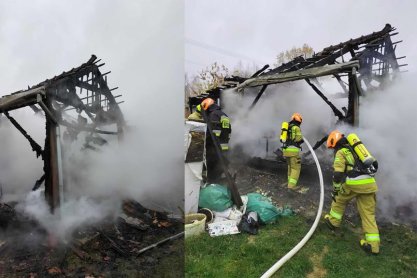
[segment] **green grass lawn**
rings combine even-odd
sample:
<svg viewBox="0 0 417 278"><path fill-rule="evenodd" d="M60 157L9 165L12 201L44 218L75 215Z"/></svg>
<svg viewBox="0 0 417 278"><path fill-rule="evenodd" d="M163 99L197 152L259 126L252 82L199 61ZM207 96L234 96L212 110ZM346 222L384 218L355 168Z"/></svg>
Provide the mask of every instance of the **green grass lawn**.
<svg viewBox="0 0 417 278"><path fill-rule="evenodd" d="M381 251L378 256L369 255L360 249L358 242L361 236L361 230L347 225L346 223L339 234L335 234L328 230L324 223L320 223L312 237L300 251L289 261L283 265L273 277L393 277L417 277L417 234L407 227L388 225L379 228L382 240ZM185 277L259 277L299 242L310 228L311 224L307 224L304 218L300 216L294 216L289 218L282 218L277 224L262 226L257 235L241 234L212 238L206 233L195 237L189 238L185 241Z"/></svg>

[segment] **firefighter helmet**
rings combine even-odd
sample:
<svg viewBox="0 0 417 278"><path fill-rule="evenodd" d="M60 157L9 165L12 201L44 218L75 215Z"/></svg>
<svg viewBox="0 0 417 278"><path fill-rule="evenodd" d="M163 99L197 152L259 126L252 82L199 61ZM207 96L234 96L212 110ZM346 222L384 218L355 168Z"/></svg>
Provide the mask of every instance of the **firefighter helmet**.
<svg viewBox="0 0 417 278"><path fill-rule="evenodd" d="M205 110L207 110L213 103L214 105L214 100L210 98L208 98L204 99L201 103L201 107Z"/></svg>
<svg viewBox="0 0 417 278"><path fill-rule="evenodd" d="M291 120L296 121L300 123L302 123L302 118L301 114L297 113L295 113L291 116Z"/></svg>
<svg viewBox="0 0 417 278"><path fill-rule="evenodd" d="M329 135L327 141L327 147L330 148L334 148L339 140L345 136L339 131L337 130L333 130Z"/></svg>

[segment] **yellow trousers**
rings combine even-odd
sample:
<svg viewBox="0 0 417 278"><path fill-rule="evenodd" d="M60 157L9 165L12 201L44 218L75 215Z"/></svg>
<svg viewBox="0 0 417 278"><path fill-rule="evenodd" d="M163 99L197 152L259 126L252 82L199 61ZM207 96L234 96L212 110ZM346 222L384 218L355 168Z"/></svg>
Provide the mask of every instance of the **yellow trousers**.
<svg viewBox="0 0 417 278"><path fill-rule="evenodd" d="M298 154L295 156L285 158L287 159L288 171L287 176L288 174L288 188L293 188L297 186L297 183L300 175L301 167L301 159L299 154Z"/></svg>
<svg viewBox="0 0 417 278"><path fill-rule="evenodd" d="M342 185L342 191L335 197L336 201L332 201L331 208L329 215L329 220L333 226L340 227L342 218L347 204L354 198L356 198L357 209L358 209L362 224L362 228L365 235L365 240L372 248L372 252L378 253L380 243L379 232L376 221L375 216L376 200L376 196L375 192L371 193L357 193L345 188Z"/></svg>

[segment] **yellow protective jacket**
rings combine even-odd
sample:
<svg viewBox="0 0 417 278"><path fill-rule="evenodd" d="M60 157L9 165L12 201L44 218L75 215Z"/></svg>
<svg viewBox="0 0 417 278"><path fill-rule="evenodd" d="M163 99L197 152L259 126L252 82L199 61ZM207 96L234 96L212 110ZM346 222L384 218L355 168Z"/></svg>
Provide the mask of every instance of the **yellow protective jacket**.
<svg viewBox="0 0 417 278"><path fill-rule="evenodd" d="M195 121L204 122L204 121L200 112L196 111L194 112L193 113L189 115L187 119L190 120Z"/></svg>
<svg viewBox="0 0 417 278"><path fill-rule="evenodd" d="M303 141L303 137L299 126L294 124L290 124L289 131L290 136L291 136L289 145L284 147L283 148L283 156L285 157L289 157L298 156L301 149L300 145Z"/></svg>
<svg viewBox="0 0 417 278"><path fill-rule="evenodd" d="M357 193L372 193L377 191L378 189L375 178L367 174L361 174L355 177L349 177L347 173L353 169L355 164L355 159L350 149L345 147L343 147L336 151L333 164L334 173L333 178L333 185L337 187L341 184L344 189L350 190ZM343 180L340 181L334 177L339 176L343 173Z"/></svg>

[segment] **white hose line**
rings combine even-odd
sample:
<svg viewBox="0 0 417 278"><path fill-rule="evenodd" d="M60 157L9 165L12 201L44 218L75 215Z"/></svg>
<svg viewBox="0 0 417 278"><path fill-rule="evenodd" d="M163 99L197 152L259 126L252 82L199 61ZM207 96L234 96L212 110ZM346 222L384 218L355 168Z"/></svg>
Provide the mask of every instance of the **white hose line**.
<svg viewBox="0 0 417 278"><path fill-rule="evenodd" d="M280 267L297 253L305 244L310 238L314 232L318 224L321 217L324 199L324 189L322 171L319 162L315 153L308 141L305 137L303 137L304 141L308 147L315 161L317 168L319 176L320 186L320 201L318 211L314 222L312 226L308 232L300 242L291 250L283 257L279 260L269 269L260 277L262 278L267 278L272 276Z"/></svg>

